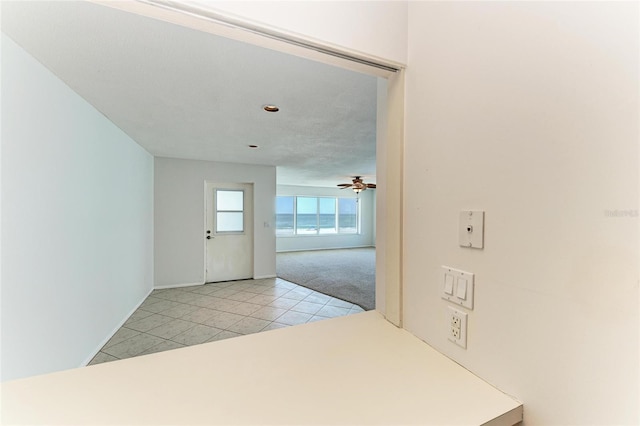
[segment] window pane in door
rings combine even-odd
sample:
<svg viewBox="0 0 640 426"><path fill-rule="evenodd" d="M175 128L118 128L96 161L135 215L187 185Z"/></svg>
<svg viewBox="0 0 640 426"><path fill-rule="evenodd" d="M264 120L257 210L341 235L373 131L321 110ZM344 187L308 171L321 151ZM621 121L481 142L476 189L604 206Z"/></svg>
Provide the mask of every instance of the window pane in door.
<svg viewBox="0 0 640 426"><path fill-rule="evenodd" d="M318 199L315 197L296 197L296 233L302 235L317 234L318 222L317 224L318 206Z"/></svg>
<svg viewBox="0 0 640 426"><path fill-rule="evenodd" d="M216 195L217 205L216 210L221 211L243 211L243 203L244 191L240 190L217 190Z"/></svg>
<svg viewBox="0 0 640 426"><path fill-rule="evenodd" d="M340 198L338 202L339 206L339 215L338 217L339 225L338 225L340 233L357 233L358 229L357 224L357 200L352 198Z"/></svg>
<svg viewBox="0 0 640 426"><path fill-rule="evenodd" d="M244 232L244 213L243 209L244 205L243 201L244 195L244 190L226 190L218 189L216 192L216 232Z"/></svg>
<svg viewBox="0 0 640 426"><path fill-rule="evenodd" d="M216 232L244 232L243 220L244 216L243 212L217 212L216 223Z"/></svg>
<svg viewBox="0 0 640 426"><path fill-rule="evenodd" d="M280 236L283 235L294 235L294 197L286 196L278 196L276 199L276 235Z"/></svg>
<svg viewBox="0 0 640 426"><path fill-rule="evenodd" d="M322 234L331 234L337 232L336 225L336 198L319 198L319 232Z"/></svg>

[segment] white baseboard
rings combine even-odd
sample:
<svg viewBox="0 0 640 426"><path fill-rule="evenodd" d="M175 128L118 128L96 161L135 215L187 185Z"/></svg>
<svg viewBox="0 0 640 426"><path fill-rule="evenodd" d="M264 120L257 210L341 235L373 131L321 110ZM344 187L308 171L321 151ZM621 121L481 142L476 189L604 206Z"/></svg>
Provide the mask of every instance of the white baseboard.
<svg viewBox="0 0 640 426"><path fill-rule="evenodd" d="M187 287L192 286L203 285L206 283L200 282L196 282L194 283L185 283L173 284L158 286L154 286L154 289L160 290L161 289L167 289L176 288Z"/></svg>
<svg viewBox="0 0 640 426"><path fill-rule="evenodd" d="M291 252L312 251L335 250L347 249L366 248L375 248L375 246L371 245L361 245L359 246L350 246L334 247L312 248L295 249L283 250L277 250L276 253L287 253Z"/></svg>
<svg viewBox="0 0 640 426"><path fill-rule="evenodd" d="M112 331L99 345L92 353L88 358L83 361L79 367L84 367L88 365L95 356L99 353L102 348L113 336L124 324L129 318L141 305L153 291L153 287L142 299L125 317Z"/></svg>
<svg viewBox="0 0 640 426"><path fill-rule="evenodd" d="M261 279L274 278L278 277L274 274L272 275L268 275L256 276L255 275L253 279L256 280Z"/></svg>

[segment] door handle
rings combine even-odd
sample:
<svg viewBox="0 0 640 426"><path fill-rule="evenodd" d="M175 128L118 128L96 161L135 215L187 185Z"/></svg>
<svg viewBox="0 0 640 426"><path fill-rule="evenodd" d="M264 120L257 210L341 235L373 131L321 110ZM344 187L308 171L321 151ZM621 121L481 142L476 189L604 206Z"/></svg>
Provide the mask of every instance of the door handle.
<svg viewBox="0 0 640 426"><path fill-rule="evenodd" d="M209 235L208 234L206 238L208 239L210 239L213 238Z"/></svg>

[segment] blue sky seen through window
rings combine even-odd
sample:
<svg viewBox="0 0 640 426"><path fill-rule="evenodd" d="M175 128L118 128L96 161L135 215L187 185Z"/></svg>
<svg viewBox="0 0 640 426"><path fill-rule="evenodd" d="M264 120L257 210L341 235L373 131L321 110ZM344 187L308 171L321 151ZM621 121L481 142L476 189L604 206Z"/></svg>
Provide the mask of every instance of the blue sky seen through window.
<svg viewBox="0 0 640 426"><path fill-rule="evenodd" d="M288 197L280 196L276 198L276 214L293 214L294 210L294 202L293 204L294 197Z"/></svg>
<svg viewBox="0 0 640 426"><path fill-rule="evenodd" d="M316 197L296 197L297 203L297 215L304 214L316 214L317 212L318 202Z"/></svg>

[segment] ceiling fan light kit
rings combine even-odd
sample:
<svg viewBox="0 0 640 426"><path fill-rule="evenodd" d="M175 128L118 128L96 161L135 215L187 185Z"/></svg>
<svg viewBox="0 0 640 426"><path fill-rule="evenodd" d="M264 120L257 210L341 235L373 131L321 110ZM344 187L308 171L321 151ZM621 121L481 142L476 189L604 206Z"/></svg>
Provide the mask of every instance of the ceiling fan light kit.
<svg viewBox="0 0 640 426"><path fill-rule="evenodd" d="M376 184L368 183L364 183L360 176L355 176L351 183L338 184L337 186L341 189L352 188L355 193L358 194L368 188L376 189Z"/></svg>

